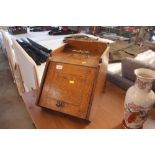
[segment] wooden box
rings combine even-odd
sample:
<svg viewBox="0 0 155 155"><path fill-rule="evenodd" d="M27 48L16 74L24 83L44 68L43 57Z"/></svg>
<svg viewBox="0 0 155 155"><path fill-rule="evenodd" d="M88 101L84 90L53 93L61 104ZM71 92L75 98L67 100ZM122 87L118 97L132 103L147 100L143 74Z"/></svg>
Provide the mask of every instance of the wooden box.
<svg viewBox="0 0 155 155"><path fill-rule="evenodd" d="M102 57L105 51L107 56L107 49L108 47L106 43L95 41L85 41L69 40L66 44L60 48L54 51L52 57L49 58L44 74L37 103L39 106L43 107L64 113L84 119L89 119L89 113L91 108L91 104L93 99L96 82L100 68L100 64L102 64Z"/></svg>

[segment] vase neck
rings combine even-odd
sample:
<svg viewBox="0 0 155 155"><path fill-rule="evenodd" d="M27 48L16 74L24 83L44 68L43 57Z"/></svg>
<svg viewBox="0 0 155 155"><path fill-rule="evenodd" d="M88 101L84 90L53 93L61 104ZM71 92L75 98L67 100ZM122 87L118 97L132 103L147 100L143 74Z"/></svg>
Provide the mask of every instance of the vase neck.
<svg viewBox="0 0 155 155"><path fill-rule="evenodd" d="M135 82L135 87L141 90L142 91L147 92L151 91L152 87L153 80L148 80L142 79L137 77L136 81Z"/></svg>

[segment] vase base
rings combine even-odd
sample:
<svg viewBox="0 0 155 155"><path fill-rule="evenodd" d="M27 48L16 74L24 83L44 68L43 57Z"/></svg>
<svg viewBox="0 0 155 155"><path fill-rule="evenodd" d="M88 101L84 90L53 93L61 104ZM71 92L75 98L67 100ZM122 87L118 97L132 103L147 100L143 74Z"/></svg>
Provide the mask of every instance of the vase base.
<svg viewBox="0 0 155 155"><path fill-rule="evenodd" d="M143 126L142 126L138 128L131 128L126 125L125 120L124 121L123 119L122 124L123 129L143 129Z"/></svg>

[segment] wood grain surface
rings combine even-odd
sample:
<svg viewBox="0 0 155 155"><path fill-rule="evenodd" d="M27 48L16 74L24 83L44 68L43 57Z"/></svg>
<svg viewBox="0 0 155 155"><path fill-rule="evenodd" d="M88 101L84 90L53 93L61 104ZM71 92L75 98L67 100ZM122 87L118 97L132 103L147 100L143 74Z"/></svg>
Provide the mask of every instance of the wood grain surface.
<svg viewBox="0 0 155 155"><path fill-rule="evenodd" d="M68 40L68 43L63 46L55 51L54 52L51 58L49 58L43 78L37 103L39 106L43 107L64 113L84 119L89 119L89 113L92 103L95 89L99 71L105 73L105 74L102 74L103 78L106 77L106 71L107 63L108 59L107 50L108 46L106 43L95 41L91 41ZM105 84L105 79L100 84L103 88ZM105 59L103 59L103 63L99 61L105 54Z"/></svg>
<svg viewBox="0 0 155 155"><path fill-rule="evenodd" d="M29 113L37 129L38 128L46 128L44 129L51 128L59 128L63 129L68 128L76 129L81 128L121 128L120 124L121 124L123 117L123 104L124 100L125 92L111 83L107 82L105 92L99 95L96 95L93 101L92 106L90 113L90 121L83 120L78 118L74 117L58 112L46 109L40 107L35 104L38 93L38 90L33 91L28 93L24 93L22 96L23 98Z"/></svg>

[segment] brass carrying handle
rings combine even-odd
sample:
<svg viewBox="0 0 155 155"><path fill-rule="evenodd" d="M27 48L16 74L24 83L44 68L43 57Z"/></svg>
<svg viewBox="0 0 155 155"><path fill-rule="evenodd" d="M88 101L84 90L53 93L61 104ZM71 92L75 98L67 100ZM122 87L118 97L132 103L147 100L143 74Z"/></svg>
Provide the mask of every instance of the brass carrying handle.
<svg viewBox="0 0 155 155"><path fill-rule="evenodd" d="M78 54L81 54L86 56L86 58L88 58L90 54L90 52L89 51L79 50L71 50L74 52Z"/></svg>
<svg viewBox="0 0 155 155"><path fill-rule="evenodd" d="M88 54L89 56L90 52L89 51L83 50L71 50L74 52L80 54Z"/></svg>

